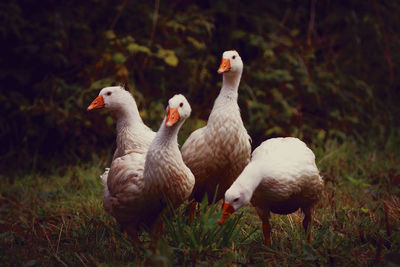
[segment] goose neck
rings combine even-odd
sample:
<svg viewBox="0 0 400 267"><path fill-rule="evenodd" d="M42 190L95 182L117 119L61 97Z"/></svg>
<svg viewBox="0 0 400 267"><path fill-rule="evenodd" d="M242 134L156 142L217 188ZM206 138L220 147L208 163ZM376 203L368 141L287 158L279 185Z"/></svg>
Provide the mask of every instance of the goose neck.
<svg viewBox="0 0 400 267"><path fill-rule="evenodd" d="M259 171L259 166L253 162L250 162L245 168L239 176L234 183L238 183L239 184L244 188L253 193L256 189L260 183L262 179L262 175Z"/></svg>
<svg viewBox="0 0 400 267"><path fill-rule="evenodd" d="M116 128L117 132L116 141L117 148L120 154L124 155L130 151L146 146L146 139L143 135L147 134L148 129L141 119L138 111L126 109L124 110L117 110L112 113L116 119Z"/></svg>
<svg viewBox="0 0 400 267"><path fill-rule="evenodd" d="M119 132L120 132L125 128L133 128L136 126L138 126L143 124L143 122L141 118L137 109L122 109L114 111L115 116L117 119L116 124L118 133Z"/></svg>
<svg viewBox="0 0 400 267"><path fill-rule="evenodd" d="M222 88L229 89L233 91L237 91L238 89L241 78L242 72L236 72L232 73L228 72L223 74L223 83Z"/></svg>
<svg viewBox="0 0 400 267"><path fill-rule="evenodd" d="M166 127L165 122L165 117L159 129L153 142L156 145L160 147L169 146L178 146L178 133L182 123L180 122L170 127Z"/></svg>

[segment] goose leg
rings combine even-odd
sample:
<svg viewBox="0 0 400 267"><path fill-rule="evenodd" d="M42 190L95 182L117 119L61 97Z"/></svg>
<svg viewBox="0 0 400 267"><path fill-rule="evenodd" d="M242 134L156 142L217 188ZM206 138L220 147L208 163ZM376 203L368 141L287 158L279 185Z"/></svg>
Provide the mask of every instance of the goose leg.
<svg viewBox="0 0 400 267"><path fill-rule="evenodd" d="M190 219L190 223L192 223L194 218L194 214L197 204L195 201L192 201L189 205Z"/></svg>
<svg viewBox="0 0 400 267"><path fill-rule="evenodd" d="M129 235L135 244L140 245L138 246L142 246L143 245L139 238L138 237L137 233L133 234L129 234Z"/></svg>
<svg viewBox="0 0 400 267"><path fill-rule="evenodd" d="M265 245L266 247L270 247L270 242L271 226L269 221L270 213L269 209L267 210L256 208L256 210L262 222L262 227L265 241Z"/></svg>
<svg viewBox="0 0 400 267"><path fill-rule="evenodd" d="M134 245L133 248L136 254L136 259L139 267L140 265L141 267L141 261L140 252L138 248L143 246L143 244L138 237L137 226L132 224L124 224L122 228L122 225L121 225L124 237L128 236L130 237L133 244Z"/></svg>
<svg viewBox="0 0 400 267"><path fill-rule="evenodd" d="M312 219L311 210L311 208L309 207L305 208L302 208L303 211L305 215L303 221L303 227L306 233L308 232L308 235L307 240L310 245L311 243L311 228L310 224ZM309 228L310 225L310 230Z"/></svg>
<svg viewBox="0 0 400 267"><path fill-rule="evenodd" d="M155 236L157 240L159 238L157 237L163 236L165 232L165 225L161 218L159 218L156 222L153 227L152 234L154 238Z"/></svg>
<svg viewBox="0 0 400 267"><path fill-rule="evenodd" d="M126 225L124 228L124 229L123 233L128 235L136 245L142 246L143 245L138 236L136 225Z"/></svg>

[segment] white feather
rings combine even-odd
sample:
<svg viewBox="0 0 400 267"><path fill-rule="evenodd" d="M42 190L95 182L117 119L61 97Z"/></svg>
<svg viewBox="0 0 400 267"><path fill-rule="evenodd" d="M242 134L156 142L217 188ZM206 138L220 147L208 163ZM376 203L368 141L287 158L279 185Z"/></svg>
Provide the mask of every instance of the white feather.
<svg viewBox="0 0 400 267"><path fill-rule="evenodd" d="M236 210L242 206L248 204L250 200L254 206L268 210L272 208L271 205L279 204L279 202L287 202L294 201L288 207L284 207L281 212L285 214L285 209L289 210L313 205L320 197L323 187L323 182L319 174L318 168L315 163L315 156L305 143L296 138L289 137L285 138L273 138L265 141L253 151L251 161L232 185L225 195L225 202L232 205ZM233 201L239 197L239 201Z"/></svg>
<svg viewBox="0 0 400 267"><path fill-rule="evenodd" d="M132 95L127 91L119 86L103 88L99 94L104 98L104 108L111 110L114 114L117 120L116 124L117 128L116 148L110 168L106 168L105 172L100 176L104 186L103 201L104 209L114 217L129 234L136 235L137 228L141 225L151 225L155 219L152 213L148 213L147 200L147 196L144 187L143 170L147 151L156 134L144 124L139 114L136 103Z"/></svg>
<svg viewBox="0 0 400 267"><path fill-rule="evenodd" d="M219 187L217 201L223 197L225 192L249 162L251 150L250 142L250 138L243 124L237 102L238 94L238 89L241 77L243 66L242 60L236 51L225 51L222 58L230 59L231 70L223 74L223 83L220 93L215 102L206 126L195 131L188 137L182 148L182 155L185 162L195 176L196 182L192 197L197 201L201 201L205 193L207 193L209 201L211 201L217 186Z"/></svg>

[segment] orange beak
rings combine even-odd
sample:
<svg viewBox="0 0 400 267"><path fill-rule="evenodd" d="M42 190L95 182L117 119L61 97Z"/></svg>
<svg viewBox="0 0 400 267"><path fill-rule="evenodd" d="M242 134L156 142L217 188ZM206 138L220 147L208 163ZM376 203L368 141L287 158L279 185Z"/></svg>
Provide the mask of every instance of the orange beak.
<svg viewBox="0 0 400 267"><path fill-rule="evenodd" d="M220 74L228 71L231 69L230 62L230 60L228 59L222 58L221 64L217 72Z"/></svg>
<svg viewBox="0 0 400 267"><path fill-rule="evenodd" d="M172 126L178 121L180 117L177 108L169 108L167 114L167 116L165 124L167 127L171 127Z"/></svg>
<svg viewBox="0 0 400 267"><path fill-rule="evenodd" d="M231 214L235 211L234 210L232 206L230 204L224 203L222 208L223 212L223 216L222 214L220 221L219 219L218 224L222 225L226 220L229 216Z"/></svg>
<svg viewBox="0 0 400 267"><path fill-rule="evenodd" d="M94 99L92 103L88 106L87 110L89 111L90 110L102 108L105 106L103 97L100 95Z"/></svg>

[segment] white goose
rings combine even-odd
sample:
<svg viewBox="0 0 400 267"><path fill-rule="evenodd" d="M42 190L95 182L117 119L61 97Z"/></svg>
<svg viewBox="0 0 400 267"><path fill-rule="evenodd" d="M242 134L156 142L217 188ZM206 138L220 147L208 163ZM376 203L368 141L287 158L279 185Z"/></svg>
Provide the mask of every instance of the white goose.
<svg viewBox="0 0 400 267"><path fill-rule="evenodd" d="M145 125L140 117L136 102L131 94L121 86L105 87L101 90L98 96L89 106L86 110L90 110L104 108L110 110L115 116L117 120L116 125L117 130L116 149L114 153L113 160L130 152L139 150L145 152L148 148L155 136L155 132Z"/></svg>
<svg viewBox="0 0 400 267"><path fill-rule="evenodd" d="M188 137L182 148L182 155L185 163L191 170L195 176L196 182L191 198L198 202L201 201L206 192L210 203L214 196L216 188L218 187L217 201L223 197L225 192L241 172L250 160L251 147L250 142L250 138L244 126L241 118L240 111L237 101L238 97L238 90L243 68L243 63L237 51L227 51L223 53L222 61L217 73L223 73L223 80L222 87L213 107L206 126L195 131ZM193 214L195 202L191 206L191 219L193 219Z"/></svg>
<svg viewBox="0 0 400 267"><path fill-rule="evenodd" d="M320 199L323 188L323 181L320 176L318 169L315 163L315 156L305 143L296 138L290 137L285 138L273 138L265 141L253 151L251 161L232 185L225 193L225 200L223 208L224 212L219 223L223 224L229 215L243 206L251 202L261 219L266 246L269 246L271 227L269 222L270 212L281 214L288 214L294 212L300 208L304 213L303 227L307 231L311 221L311 214L314 204ZM310 244L310 232L309 230L308 241Z"/></svg>
<svg viewBox="0 0 400 267"><path fill-rule="evenodd" d="M182 95L178 94L171 98L168 103L167 110L167 114L162 123L147 153L144 174L148 191L151 196L151 201L164 205L169 203L176 207L185 201L190 195L193 189L195 181L194 176L190 170L184 163L181 153L178 146L178 133L185 120L190 116L191 108L186 98Z"/></svg>
<svg viewBox="0 0 400 267"><path fill-rule="evenodd" d="M135 148L130 152L125 155L115 158L112 163L109 171L103 199L104 206L107 211L116 218L121 225L123 229L127 231L134 241L139 242L138 235L138 230L143 227L149 229L153 228L166 204L169 200L175 206L181 204L190 194L193 188L194 182L194 176L184 164L178 148L177 137L178 132L185 119L190 116L191 109L189 104L182 95L175 95L169 102L168 112L156 135L150 145L147 151L140 148Z"/></svg>
<svg viewBox="0 0 400 267"><path fill-rule="evenodd" d="M136 103L132 95L126 90L119 86L103 88L96 99L91 103L87 109L90 110L103 108L108 109L114 114L117 120L116 125L117 129L116 148L110 169L107 168L101 178L104 186L103 203L104 209L113 216L132 237L137 241L136 231L137 217L142 210L136 206L139 202L144 201L141 194L143 187L143 179L142 179L146 153L150 145L156 134L144 124L139 114Z"/></svg>

